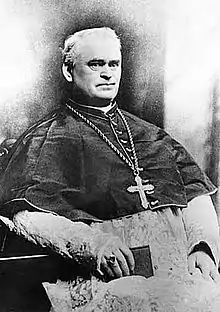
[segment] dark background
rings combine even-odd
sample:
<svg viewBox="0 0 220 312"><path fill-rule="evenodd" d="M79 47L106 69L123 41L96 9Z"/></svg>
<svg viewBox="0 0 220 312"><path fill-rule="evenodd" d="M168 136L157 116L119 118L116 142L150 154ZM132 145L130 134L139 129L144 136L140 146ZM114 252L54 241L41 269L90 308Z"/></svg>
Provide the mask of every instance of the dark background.
<svg viewBox="0 0 220 312"><path fill-rule="evenodd" d="M0 98L0 107L6 107L3 114L0 118L2 134L7 137L18 136L23 130L47 112L61 103L68 97L68 85L64 80L61 73L61 51L65 37L80 29L105 26L113 27L121 39L123 58L123 72L120 91L118 95L118 101L120 106L149 121L163 127L164 67L164 37L163 33L164 19L160 1L151 0L135 1L117 0L76 1L64 0L59 1L27 0L14 1L9 0L4 8L8 17L14 17L5 22L5 27L7 32L7 22L12 27L13 19L24 25L24 34L28 44L28 53L35 61L35 68L37 68L37 74L31 85L27 89L25 86L9 99L5 100Z"/></svg>

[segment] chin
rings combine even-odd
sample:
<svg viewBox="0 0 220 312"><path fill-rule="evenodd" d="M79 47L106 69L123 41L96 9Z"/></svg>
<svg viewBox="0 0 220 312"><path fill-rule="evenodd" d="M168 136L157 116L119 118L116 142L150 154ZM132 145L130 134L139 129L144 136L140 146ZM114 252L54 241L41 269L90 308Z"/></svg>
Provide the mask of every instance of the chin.
<svg viewBox="0 0 220 312"><path fill-rule="evenodd" d="M95 95L97 96L95 97L105 100L109 100L109 101L115 98L117 96L115 95L117 94L113 93L108 92L110 93L105 92L105 93L103 92Z"/></svg>

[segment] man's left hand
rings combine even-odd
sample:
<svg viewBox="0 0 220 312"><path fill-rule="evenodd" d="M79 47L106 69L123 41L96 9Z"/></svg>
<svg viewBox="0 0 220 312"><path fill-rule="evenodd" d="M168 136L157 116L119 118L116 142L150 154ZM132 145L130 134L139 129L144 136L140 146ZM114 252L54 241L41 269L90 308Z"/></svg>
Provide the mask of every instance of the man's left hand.
<svg viewBox="0 0 220 312"><path fill-rule="evenodd" d="M215 264L208 254L202 251L197 251L189 255L188 260L188 268L189 272L191 275L196 274L199 270L203 277L207 280L214 280L215 282L219 282L220 280L220 276L218 272L218 270Z"/></svg>

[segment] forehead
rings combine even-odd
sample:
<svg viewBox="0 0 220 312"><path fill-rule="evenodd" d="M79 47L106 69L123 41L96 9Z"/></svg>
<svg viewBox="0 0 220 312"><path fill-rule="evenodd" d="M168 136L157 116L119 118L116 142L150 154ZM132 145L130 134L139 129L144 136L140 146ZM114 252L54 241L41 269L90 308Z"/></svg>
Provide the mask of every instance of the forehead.
<svg viewBox="0 0 220 312"><path fill-rule="evenodd" d="M91 36L90 38L84 39L80 46L79 51L80 52L79 59L83 61L88 61L93 59L114 60L120 60L121 58L121 54L118 43L114 39L110 38L101 38L97 36Z"/></svg>

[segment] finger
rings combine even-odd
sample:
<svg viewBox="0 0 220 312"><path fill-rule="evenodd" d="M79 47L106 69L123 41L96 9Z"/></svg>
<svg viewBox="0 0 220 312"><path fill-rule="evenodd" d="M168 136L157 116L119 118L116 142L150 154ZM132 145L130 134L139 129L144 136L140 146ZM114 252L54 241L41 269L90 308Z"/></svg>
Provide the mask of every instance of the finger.
<svg viewBox="0 0 220 312"><path fill-rule="evenodd" d="M120 249L124 256L129 267L131 273L133 273L135 266L135 262L133 254L129 248L125 245L122 245L120 248Z"/></svg>
<svg viewBox="0 0 220 312"><path fill-rule="evenodd" d="M120 250L116 250L115 252L114 250L114 253L117 259L117 261L123 276L127 276L130 275L130 272L128 264L126 259L123 254Z"/></svg>
<svg viewBox="0 0 220 312"><path fill-rule="evenodd" d="M106 260L104 256L102 256L101 261L101 268L103 272L107 277L112 279L113 278L115 277L114 273L109 265L108 265Z"/></svg>
<svg viewBox="0 0 220 312"><path fill-rule="evenodd" d="M106 267L110 268L113 273L113 277L118 278L122 277L123 275L120 267L117 261L117 258L114 253L110 253L112 254L109 256L104 255L106 256L104 256L105 260L104 263L108 266ZM112 262L112 260L109 261L107 260L113 256L114 257L115 255L115 261Z"/></svg>
<svg viewBox="0 0 220 312"><path fill-rule="evenodd" d="M210 275L212 279L213 280L217 283L219 283L220 281L220 276L218 271L216 267L215 267L210 271Z"/></svg>
<svg viewBox="0 0 220 312"><path fill-rule="evenodd" d="M197 266L200 270L202 274L202 276L204 279L209 280L211 279L210 272L210 267L208 265L204 264L200 264L202 263L198 264Z"/></svg>
<svg viewBox="0 0 220 312"><path fill-rule="evenodd" d="M111 269L113 273L115 278L119 278L123 276L122 270L121 269L117 261L117 260L113 263L109 263L107 262L108 265Z"/></svg>
<svg viewBox="0 0 220 312"><path fill-rule="evenodd" d="M205 266L206 267L202 267L201 270L203 278L207 280L211 280L210 271L210 269L209 268Z"/></svg>
<svg viewBox="0 0 220 312"><path fill-rule="evenodd" d="M196 261L194 256L192 254L190 257L189 255L188 262L188 270L191 275L193 275L197 273L196 265Z"/></svg>

